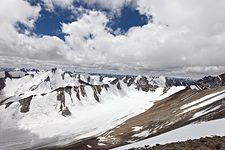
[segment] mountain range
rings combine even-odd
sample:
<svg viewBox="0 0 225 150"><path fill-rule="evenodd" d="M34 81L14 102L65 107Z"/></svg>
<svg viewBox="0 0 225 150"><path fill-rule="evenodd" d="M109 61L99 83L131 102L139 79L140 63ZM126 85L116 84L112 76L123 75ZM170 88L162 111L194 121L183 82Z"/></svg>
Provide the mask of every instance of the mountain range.
<svg viewBox="0 0 225 150"><path fill-rule="evenodd" d="M143 147L146 145L162 144L214 135L223 136L225 135L223 124L225 115L225 74L214 76L207 76L197 80L188 78L165 77L161 76L157 77L148 75L144 76L107 74L97 74L70 72L55 68L47 71L42 71L35 69L16 69L0 68L0 149L104 149L128 149L134 147Z"/></svg>

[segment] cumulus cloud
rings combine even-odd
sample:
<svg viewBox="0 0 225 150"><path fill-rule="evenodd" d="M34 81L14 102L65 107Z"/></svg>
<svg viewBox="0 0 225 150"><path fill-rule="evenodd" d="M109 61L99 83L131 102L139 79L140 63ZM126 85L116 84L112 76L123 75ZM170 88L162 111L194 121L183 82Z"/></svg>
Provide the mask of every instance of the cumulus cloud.
<svg viewBox="0 0 225 150"><path fill-rule="evenodd" d="M30 27L32 27L34 23L38 16L39 10L40 12L40 8L39 6L31 7L29 3L25 1L21 0L1 0L0 4L0 15L1 25L10 24L16 25L14 24L19 21L20 22Z"/></svg>
<svg viewBox="0 0 225 150"><path fill-rule="evenodd" d="M210 0L191 1L177 0L170 1L162 0L139 0L137 3L137 9L143 14L152 15L155 21L142 27L136 27L132 28L124 35L113 36L107 32L107 28L105 26L105 21L96 21L96 16L89 15L89 19L87 19L87 15L80 20L68 25L63 26L72 28L72 24L75 24L83 29L82 30L78 27L73 27L78 30L66 32L68 35L67 40L72 46L70 47L79 47L84 53L89 62L99 64L105 61L112 64L120 64L121 68L137 68L162 69L171 69L188 67L200 68L204 71L206 66L212 67L219 66L224 66L223 56L225 53L224 46L225 34L223 26L225 22L224 12L223 7L225 2L219 0L217 4ZM83 30L84 30L89 34L95 35L93 39L79 41L77 38L81 38L85 36L81 33L78 32ZM87 27L83 26L89 22L93 25ZM93 33L95 30L98 34ZM78 37L73 37L74 34ZM98 29L93 28L94 26Z"/></svg>
<svg viewBox="0 0 225 150"><path fill-rule="evenodd" d="M154 16L154 21L158 23L166 24L172 26L176 28L179 27L186 27L191 29L195 32L201 32L209 35L212 34L217 34L217 33L225 30L223 27L224 25L225 20L224 13L224 9L225 1L221 0L218 0L216 3L212 0L188 0L190 1L182 0L174 0L170 1L164 0L139 0L138 3L138 8L140 12L146 14L150 14Z"/></svg>
<svg viewBox="0 0 225 150"><path fill-rule="evenodd" d="M63 59L64 53L67 49L66 45L63 41L56 37L47 36L39 37L35 35L31 35L29 29L33 28L35 22L39 16L39 11L41 10L40 6L31 6L27 1L21 0L1 0L0 5L0 22L1 20L0 29L0 55L5 57L14 56L18 56L24 58L30 58L44 60L58 60ZM28 30L25 34L19 33L15 25L19 22L28 27ZM6 11L8 15L6 15Z"/></svg>
<svg viewBox="0 0 225 150"><path fill-rule="evenodd" d="M128 32L122 35L112 35L107 24L110 20L105 12L93 10L86 11L77 19L68 23L62 23L62 32L66 34L64 41L56 37L48 36L39 37L35 35L18 33L15 27L16 22L20 22L32 28L40 10L40 6L30 6L28 2L21 0L1 0L0 10L4 12L10 10L13 15L7 16L0 12L0 30L2 34L0 36L0 56L18 56L37 60L54 61L93 68L118 70L123 71L155 71L170 72L176 74L180 72L184 74L188 73L216 73L224 71L225 62L223 57L225 54L224 46L225 48L225 15L224 11L225 1L219 0L216 2L212 0L170 0L118 0L108 1L104 0L82 1L91 5L98 5L104 8L110 9L118 11L125 5L131 2L135 2L135 8L142 14L149 16L153 16L153 22L150 22L142 27L134 27L129 29ZM55 5L65 8L70 7L74 1L70 0L64 3L60 0L49 0L44 2L49 9L54 10Z"/></svg>
<svg viewBox="0 0 225 150"><path fill-rule="evenodd" d="M104 25L106 20L102 21L99 16L94 16L90 15L86 15L78 21L64 26L64 30L63 31L70 35L66 38L71 47L78 47L79 50L86 51L89 53L95 52L106 57L109 62L131 64L135 66L136 62L138 61L140 65L150 68L155 69L159 68L178 67L194 65L224 65L222 55L217 55L225 52L222 48L223 44L224 34L219 34L218 37L205 35L205 32L196 34L198 33L187 26L175 27L171 25L149 24L142 27L137 27L130 29L126 35L113 36L109 33ZM91 39L85 40L85 36L90 34L93 34L95 38ZM65 28L74 28L75 30L70 29L69 33ZM86 27L87 22L91 22ZM209 59L207 56L214 57Z"/></svg>
<svg viewBox="0 0 225 150"><path fill-rule="evenodd" d="M116 14L118 15L119 14L121 9L125 6L129 5L130 6L134 6L136 4L136 0L42 0L42 3L43 1L45 7L50 11L55 11L53 10L57 7L65 9L77 10L77 8L73 6L74 3L78 3L87 4L85 5L101 8L110 10Z"/></svg>
<svg viewBox="0 0 225 150"><path fill-rule="evenodd" d="M16 50L14 46L17 45L17 41L19 41L19 35L15 27L16 23L19 22L31 28L33 27L34 23L38 16L39 15L40 7L34 6L36 7L31 7L29 3L22 0L2 0L0 3L0 22L1 20L0 29L0 43L1 47L0 52L1 55L13 53L11 52L16 52L19 50Z"/></svg>
<svg viewBox="0 0 225 150"><path fill-rule="evenodd" d="M125 5L135 4L136 0L83 0L83 2L89 5L97 5L103 8L109 9L116 12L120 11L122 7L127 6Z"/></svg>
<svg viewBox="0 0 225 150"><path fill-rule="evenodd" d="M88 14L84 14L79 20L68 24L63 24L62 31L68 35L68 36L65 37L65 43L71 47L71 53L66 56L68 56L67 58L71 60L79 61L80 63L89 64L103 64L108 61L110 61L111 60L107 58L110 52L111 40L112 40L114 36L109 33L106 26L108 20L105 14L101 12L97 11L90 11ZM84 60L88 60L89 61L84 62ZM77 59L72 58L75 56Z"/></svg>
<svg viewBox="0 0 225 150"><path fill-rule="evenodd" d="M42 1L47 9L50 11L54 11L55 7L59 7L65 9L69 9L73 8L73 2L76 0L42 0Z"/></svg>

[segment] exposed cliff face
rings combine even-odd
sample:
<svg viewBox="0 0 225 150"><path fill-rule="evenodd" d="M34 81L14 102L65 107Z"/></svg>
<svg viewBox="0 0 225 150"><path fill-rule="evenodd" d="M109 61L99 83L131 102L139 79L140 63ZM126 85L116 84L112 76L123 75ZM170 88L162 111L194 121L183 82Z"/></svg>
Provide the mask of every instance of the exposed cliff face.
<svg viewBox="0 0 225 150"><path fill-rule="evenodd" d="M30 103L32 99L33 96L31 96L20 100L19 101L21 105L20 112L23 113L29 112L30 107Z"/></svg>
<svg viewBox="0 0 225 150"><path fill-rule="evenodd" d="M222 74L218 76L208 76L203 78L199 80L198 80L196 84L203 89L210 88L215 88L220 87L225 85L225 74Z"/></svg>
<svg viewBox="0 0 225 150"><path fill-rule="evenodd" d="M0 91L6 86L5 82L5 78L0 78Z"/></svg>
<svg viewBox="0 0 225 150"><path fill-rule="evenodd" d="M191 79L187 79L177 78L170 78L166 77L166 85L167 87L174 86L174 85L177 86L184 86L188 87L189 86L197 84L196 83L196 81Z"/></svg>

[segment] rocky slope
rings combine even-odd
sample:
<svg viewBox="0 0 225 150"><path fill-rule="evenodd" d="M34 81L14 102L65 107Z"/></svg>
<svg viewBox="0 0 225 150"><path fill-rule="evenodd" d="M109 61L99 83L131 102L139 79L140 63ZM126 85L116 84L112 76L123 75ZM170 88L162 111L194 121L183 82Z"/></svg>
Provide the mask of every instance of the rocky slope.
<svg viewBox="0 0 225 150"><path fill-rule="evenodd" d="M137 148L132 148L128 150L173 150L193 150L221 150L225 149L225 139L224 135L223 137L217 136L213 136L215 137L208 137L192 140L188 140L184 142L176 142L163 145L157 144L155 146L151 147L150 148L147 144L145 147Z"/></svg>

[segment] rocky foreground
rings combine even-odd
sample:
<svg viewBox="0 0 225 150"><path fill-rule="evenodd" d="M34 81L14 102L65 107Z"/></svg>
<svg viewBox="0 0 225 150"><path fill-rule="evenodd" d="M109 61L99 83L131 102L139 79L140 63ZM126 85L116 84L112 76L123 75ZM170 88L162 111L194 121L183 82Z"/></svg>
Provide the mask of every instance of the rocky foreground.
<svg viewBox="0 0 225 150"><path fill-rule="evenodd" d="M139 148L132 148L128 150L224 150L225 148L225 139L224 135L223 137L217 136L213 136L215 137L208 137L192 140L185 141L183 142L179 142L171 143L163 145L156 144L155 146L151 147L150 148L147 144L145 147Z"/></svg>

